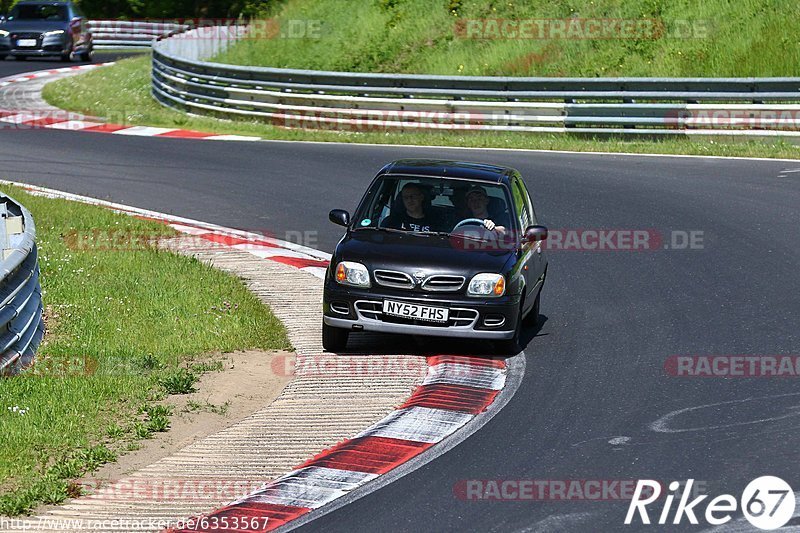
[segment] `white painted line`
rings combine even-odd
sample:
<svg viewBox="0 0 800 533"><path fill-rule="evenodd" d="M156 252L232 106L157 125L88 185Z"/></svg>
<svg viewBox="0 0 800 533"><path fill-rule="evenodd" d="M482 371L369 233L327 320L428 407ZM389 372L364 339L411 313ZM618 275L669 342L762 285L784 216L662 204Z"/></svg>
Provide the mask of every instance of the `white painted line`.
<svg viewBox="0 0 800 533"><path fill-rule="evenodd" d="M48 128L62 130L73 130L75 131L85 129L94 126L99 126L103 123L78 120L70 120L68 121L51 124L44 127Z"/></svg>
<svg viewBox="0 0 800 533"><path fill-rule="evenodd" d="M298 244L271 238L266 239L261 235L245 231L178 216L174 216L154 211L98 199L25 183L0 179L0 184L12 185L28 189L31 194L38 193L43 196L68 199L90 204L102 206L130 214L135 214L168 222L182 223L211 231L240 236L244 238L252 238L265 240L287 249L303 252L314 258L328 261L332 257L328 253Z"/></svg>
<svg viewBox="0 0 800 533"><path fill-rule="evenodd" d="M17 114L9 115L4 117L0 117L0 121L8 123L19 124L28 121L43 118L43 116L38 116L34 114L25 112Z"/></svg>
<svg viewBox="0 0 800 533"><path fill-rule="evenodd" d="M259 141L264 140L260 137L252 136L228 135L216 135L202 138L201 140L214 140L237 141Z"/></svg>
<svg viewBox="0 0 800 533"><path fill-rule="evenodd" d="M145 126L134 126L125 129L112 132L112 134L117 135L146 136L153 136L176 131L178 130L174 128L151 127Z"/></svg>
<svg viewBox="0 0 800 533"><path fill-rule="evenodd" d="M178 232L194 235L204 235L210 232L207 230L186 225L174 223L167 224Z"/></svg>
<svg viewBox="0 0 800 533"><path fill-rule="evenodd" d="M394 411L382 420L356 437L375 436L427 443L437 443L457 430L473 418L473 414L423 407L416 406Z"/></svg>
<svg viewBox="0 0 800 533"><path fill-rule="evenodd" d="M284 248L263 246L252 243L235 244L230 247L248 252L260 258L270 258L275 256L290 257L304 259L317 259L306 254L291 251Z"/></svg>
<svg viewBox="0 0 800 533"><path fill-rule="evenodd" d="M293 471L275 481L280 481L291 479L308 483L319 487L343 490L351 490L366 482L378 477L378 474L369 473L315 466L310 466Z"/></svg>
<svg viewBox="0 0 800 533"><path fill-rule="evenodd" d="M349 491L316 486L301 482L297 483L290 479L281 478L277 481L247 497L234 503L251 502L259 502L296 507L317 508L344 495Z"/></svg>
<svg viewBox="0 0 800 533"><path fill-rule="evenodd" d="M423 385L438 383L461 385L484 389L501 390L505 384L506 374L503 369L458 363L441 363L430 368L423 382Z"/></svg>
<svg viewBox="0 0 800 533"><path fill-rule="evenodd" d="M313 275L323 280L325 279L326 268L322 267L302 267L300 269Z"/></svg>
<svg viewBox="0 0 800 533"><path fill-rule="evenodd" d="M318 145L340 145L354 147L400 148L409 149L458 150L464 150L472 152L492 151L530 153L575 155L604 156L645 157L670 158L698 158L728 160L783 162L797 163L800 158L800 146L798 146L798 154L797 159L753 157L670 154L644 153L589 151L579 151L492 147L473 147L438 145L393 144L328 141L283 140L275 139L263 139L264 143L320 144Z"/></svg>

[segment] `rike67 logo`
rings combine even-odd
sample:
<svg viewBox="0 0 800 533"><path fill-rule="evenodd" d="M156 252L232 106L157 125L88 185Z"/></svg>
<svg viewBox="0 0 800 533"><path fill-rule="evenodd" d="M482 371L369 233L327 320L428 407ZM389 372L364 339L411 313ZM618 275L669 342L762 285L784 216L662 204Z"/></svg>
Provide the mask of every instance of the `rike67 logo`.
<svg viewBox="0 0 800 533"><path fill-rule="evenodd" d="M780 478L772 476L762 476L750 482L744 490L739 501L731 494L723 494L715 497L707 502L704 513L700 515L710 525L722 525L730 521L739 506L747 521L756 528L764 530L773 530L782 527L793 517L796 504L796 497L789 484ZM684 517L692 524L698 524L701 505L709 495L701 495L689 501L692 491L693 479L689 479L680 495L676 493L681 485L678 481L671 482L656 522L660 525L670 524L679 525ZM662 484L653 480L638 480L624 523L628 525L634 523L637 514L642 524L652 524L647 507L657 501L662 495ZM678 495L679 501L673 513L671 505Z"/></svg>

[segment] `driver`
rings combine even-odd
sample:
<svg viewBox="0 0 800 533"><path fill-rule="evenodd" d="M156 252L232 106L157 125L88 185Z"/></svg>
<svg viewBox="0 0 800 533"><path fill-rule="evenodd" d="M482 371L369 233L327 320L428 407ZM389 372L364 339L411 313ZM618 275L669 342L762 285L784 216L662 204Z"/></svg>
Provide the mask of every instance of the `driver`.
<svg viewBox="0 0 800 533"><path fill-rule="evenodd" d="M488 210L489 204L489 198L485 189L481 186L475 185L468 190L465 197L467 206L472 217L483 220L483 226L490 231L495 231L501 234L506 234L506 223L504 215L491 215ZM496 223L493 219L497 219L500 224Z"/></svg>
<svg viewBox="0 0 800 533"><path fill-rule="evenodd" d="M440 225L440 221L435 217L425 212L425 193L418 183L407 183L402 189L400 195L402 199L404 209L397 209L392 212L386 220L385 227L395 229L420 232L437 231Z"/></svg>

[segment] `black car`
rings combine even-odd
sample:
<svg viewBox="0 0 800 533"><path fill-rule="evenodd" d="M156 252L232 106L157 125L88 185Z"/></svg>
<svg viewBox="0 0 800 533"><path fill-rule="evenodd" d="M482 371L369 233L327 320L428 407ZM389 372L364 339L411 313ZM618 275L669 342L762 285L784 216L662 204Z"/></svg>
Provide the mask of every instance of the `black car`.
<svg viewBox="0 0 800 533"><path fill-rule="evenodd" d="M92 36L87 27L87 21L76 5L70 2L23 1L14 6L0 24L0 60L10 55L21 61L29 57L59 56L62 61L71 61L73 56L77 56L83 61L91 61L93 50Z"/></svg>
<svg viewBox="0 0 800 533"><path fill-rule="evenodd" d="M547 239L547 229L539 224L526 186L518 170L479 163L431 160L399 160L382 167L363 197L353 217L345 210L331 210L329 220L347 228L330 261L324 286L323 348L333 352L344 350L350 332L369 331L497 340L502 352L516 354L522 349L520 337L523 326L538 324L540 295L547 273L547 263L540 241Z"/></svg>

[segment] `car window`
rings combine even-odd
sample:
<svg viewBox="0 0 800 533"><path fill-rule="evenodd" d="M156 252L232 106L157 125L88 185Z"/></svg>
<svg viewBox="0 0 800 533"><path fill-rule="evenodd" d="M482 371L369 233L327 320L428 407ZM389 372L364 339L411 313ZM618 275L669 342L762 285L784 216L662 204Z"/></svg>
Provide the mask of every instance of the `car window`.
<svg viewBox="0 0 800 533"><path fill-rule="evenodd" d="M528 208L531 219L531 225L537 225L538 223L537 218L534 207L532 202L532 198L522 178L518 176L517 182L526 200L526 204Z"/></svg>
<svg viewBox="0 0 800 533"><path fill-rule="evenodd" d="M468 180L387 175L377 179L369 189L357 211L354 220L355 228L374 228L378 227L400 229L426 227L431 229L421 231L437 231L450 232L456 224L464 220L477 217L468 205L467 195L478 191L486 195L486 213L482 213L482 217L494 220L497 225L510 226L511 217L506 189L498 184ZM404 191L414 197L418 196L419 205L416 214L423 215L421 223L417 223L418 217L409 218L406 202L403 197Z"/></svg>
<svg viewBox="0 0 800 533"><path fill-rule="evenodd" d="M68 11L67 6L63 5L41 4L25 4L15 6L11 11L8 18L9 21L18 20L33 20L56 21L68 21Z"/></svg>
<svg viewBox="0 0 800 533"><path fill-rule="evenodd" d="M520 185L521 180L518 178L514 178L512 186L512 193L514 200L515 207L519 222L521 231L532 225L532 218L530 213L526 195Z"/></svg>

